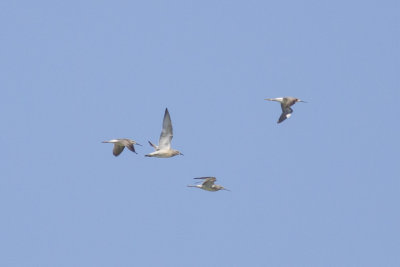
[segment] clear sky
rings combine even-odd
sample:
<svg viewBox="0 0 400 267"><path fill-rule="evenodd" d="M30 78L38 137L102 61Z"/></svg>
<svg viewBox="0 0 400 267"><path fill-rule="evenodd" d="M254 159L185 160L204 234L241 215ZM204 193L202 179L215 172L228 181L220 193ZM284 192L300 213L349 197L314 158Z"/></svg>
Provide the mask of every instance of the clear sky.
<svg viewBox="0 0 400 267"><path fill-rule="evenodd" d="M396 0L280 1L31 1L0 2L0 91L1 149L0 158L0 266L326 266L400 266L400 180L398 103L400 96L400 2ZM185 155L167 159L143 157L153 150L146 141L158 142L164 111L168 106L174 128L173 147ZM294 104L292 117L280 124L276 123L281 111L278 103L263 100L263 98L294 96L309 102ZM126 150L118 157L112 156L112 145L100 141L124 137L133 139L144 145L136 147L138 155ZM209 192L187 186L197 176L217 176L217 182L232 191Z"/></svg>

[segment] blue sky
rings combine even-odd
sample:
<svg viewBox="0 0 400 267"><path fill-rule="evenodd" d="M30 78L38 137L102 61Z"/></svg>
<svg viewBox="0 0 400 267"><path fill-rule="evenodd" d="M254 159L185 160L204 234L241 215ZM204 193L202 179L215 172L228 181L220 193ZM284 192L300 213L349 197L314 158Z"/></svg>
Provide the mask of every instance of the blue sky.
<svg viewBox="0 0 400 267"><path fill-rule="evenodd" d="M0 266L400 266L400 191L398 103L399 96L400 36L399 1L360 1L3 1L0 5L1 55L0 104L1 134L0 235ZM173 146L185 155L167 159L144 158L152 150L146 140L158 141L165 107L170 110L174 131ZM281 124L276 123L281 111L278 104L262 99L293 95L310 103L296 103L292 117ZM145 146L137 148L138 155L127 150L115 159L111 146L100 141L121 137L132 138ZM213 193L186 187L197 176L217 176L218 183L232 190Z"/></svg>

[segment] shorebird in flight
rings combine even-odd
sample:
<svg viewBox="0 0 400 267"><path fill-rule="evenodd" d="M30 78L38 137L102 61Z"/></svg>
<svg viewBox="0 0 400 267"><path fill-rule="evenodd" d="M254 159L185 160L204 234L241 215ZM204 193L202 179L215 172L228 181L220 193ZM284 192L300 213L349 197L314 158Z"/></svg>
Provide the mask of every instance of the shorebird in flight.
<svg viewBox="0 0 400 267"><path fill-rule="evenodd" d="M157 146L152 143L149 140L149 144L155 149L155 151L144 156L149 157L167 158L172 157L178 155L183 155L180 151L172 149L171 146L171 141L173 137L173 130L170 115L167 108L166 108L163 121L162 131L159 140L159 145Z"/></svg>
<svg viewBox="0 0 400 267"><path fill-rule="evenodd" d="M113 143L114 145L113 151L113 155L116 156L120 155L124 149L126 147L133 152L137 154L137 153L134 148L134 145L137 145L142 146L134 141L135 140L128 139L122 138L124 139L113 139L108 141L104 141L101 143Z"/></svg>
<svg viewBox="0 0 400 267"><path fill-rule="evenodd" d="M297 102L302 102L307 103L297 98L291 97L281 97L279 98L269 98L264 100L275 101L276 101L281 103L282 113L277 123L281 123L282 122L291 116L291 114L293 111L291 107L293 105Z"/></svg>
<svg viewBox="0 0 400 267"><path fill-rule="evenodd" d="M199 177L193 179L200 179L204 180L201 184L193 185L188 185L188 187L195 187L208 191L216 191L223 190L230 191L222 186L214 184L216 180L216 178L214 177Z"/></svg>

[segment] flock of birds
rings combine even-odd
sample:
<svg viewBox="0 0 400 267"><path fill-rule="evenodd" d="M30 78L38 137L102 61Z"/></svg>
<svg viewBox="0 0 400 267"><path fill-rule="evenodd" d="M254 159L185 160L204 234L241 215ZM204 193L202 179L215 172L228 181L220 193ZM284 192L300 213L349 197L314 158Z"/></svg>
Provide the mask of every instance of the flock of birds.
<svg viewBox="0 0 400 267"><path fill-rule="evenodd" d="M155 149L155 151L145 155L147 157L168 158L178 155L184 155L179 151L171 148L171 143L173 136L173 131L172 124L169 112L167 108L166 108L163 121L162 131L159 140L158 146L148 141L151 146ZM306 102L297 98L291 97L281 97L277 98L269 98L264 100L280 102L282 111L277 123L280 123L290 117L293 111L291 106L298 102ZM117 156L121 154L125 147L137 154L135 150L134 145L139 145L136 141L129 139L124 138L122 139L114 139L107 141L103 141L103 143L114 143L113 151L113 155ZM209 191L229 190L220 185L215 184L216 178L214 177L198 177L193 179L198 179L203 180L198 184L192 185L188 185L188 187L196 187L204 190Z"/></svg>

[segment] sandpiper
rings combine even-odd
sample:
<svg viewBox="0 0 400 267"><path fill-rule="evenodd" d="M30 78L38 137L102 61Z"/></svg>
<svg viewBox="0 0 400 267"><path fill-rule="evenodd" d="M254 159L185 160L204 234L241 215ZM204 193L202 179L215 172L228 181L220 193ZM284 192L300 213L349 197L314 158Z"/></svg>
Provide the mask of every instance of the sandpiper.
<svg viewBox="0 0 400 267"><path fill-rule="evenodd" d="M167 158L172 157L178 155L183 155L182 153L177 150L171 149L171 141L173 137L173 130L170 115L168 109L166 108L163 121L162 131L159 140L159 145L157 146L152 143L148 141L151 146L155 149L155 151L144 156L150 157Z"/></svg>
<svg viewBox="0 0 400 267"><path fill-rule="evenodd" d="M282 113L277 123L280 123L290 117L293 110L289 107L295 104L297 102L302 102L307 103L297 98L291 97L281 97L279 98L269 98L264 100L275 101L276 101L281 103Z"/></svg>
<svg viewBox="0 0 400 267"><path fill-rule="evenodd" d="M201 184L193 185L188 185L188 187L195 187L208 191L217 191L222 190L231 191L219 185L215 185L214 183L216 180L216 178L214 177L199 177L193 179L200 179L204 180Z"/></svg>
<svg viewBox="0 0 400 267"><path fill-rule="evenodd" d="M123 138L121 139L113 139L108 141L104 141L101 143L113 143L114 145L113 151L113 155L116 156L120 155L124 149L126 147L133 152L137 154L137 153L134 148L134 146L135 144L141 146L141 145L136 142L135 141L130 139Z"/></svg>

